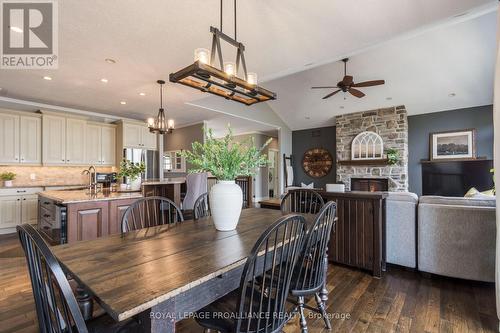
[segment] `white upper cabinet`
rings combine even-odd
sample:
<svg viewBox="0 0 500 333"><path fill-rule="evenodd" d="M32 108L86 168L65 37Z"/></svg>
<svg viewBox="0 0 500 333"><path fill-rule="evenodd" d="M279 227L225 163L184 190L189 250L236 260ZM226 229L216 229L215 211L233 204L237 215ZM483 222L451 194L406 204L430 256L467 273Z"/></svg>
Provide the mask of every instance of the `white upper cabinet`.
<svg viewBox="0 0 500 333"><path fill-rule="evenodd" d="M88 124L86 128L86 160L87 164L95 165L97 164L101 164L101 160L102 150L101 145L102 141L101 126L97 124Z"/></svg>
<svg viewBox="0 0 500 333"><path fill-rule="evenodd" d="M0 114L0 163L20 163L19 152L19 116L15 115L5 114Z"/></svg>
<svg viewBox="0 0 500 333"><path fill-rule="evenodd" d="M0 164L17 164L21 163L30 164L41 164L41 118L34 116L26 116L15 113L0 113Z"/></svg>
<svg viewBox="0 0 500 333"><path fill-rule="evenodd" d="M122 136L123 148L139 148L151 150L157 150L156 134L150 133L148 128L146 124L135 123L127 122L122 122L121 125L121 132L120 132Z"/></svg>
<svg viewBox="0 0 500 333"><path fill-rule="evenodd" d="M88 164L101 165L115 165L116 143L116 127L112 125L88 124L86 134L87 138L86 143L86 159Z"/></svg>
<svg viewBox="0 0 500 333"><path fill-rule="evenodd" d="M157 134L153 133L150 132L148 127L144 126L142 128L142 146L147 149L152 150L156 150L157 148Z"/></svg>
<svg viewBox="0 0 500 333"><path fill-rule="evenodd" d="M41 118L38 117L20 116L20 162L30 164L41 164L42 160L41 145L41 137L42 139L41 130Z"/></svg>
<svg viewBox="0 0 500 333"><path fill-rule="evenodd" d="M66 123L66 164L86 164L85 157L85 142L86 120L66 118Z"/></svg>
<svg viewBox="0 0 500 333"><path fill-rule="evenodd" d="M43 159L43 164L66 164L66 118L64 117L48 115L44 115L42 120L43 126L42 135L43 149L42 153Z"/></svg>
<svg viewBox="0 0 500 333"><path fill-rule="evenodd" d="M124 146L130 148L142 148L142 136L143 126L136 124L123 123L123 138Z"/></svg>
<svg viewBox="0 0 500 333"><path fill-rule="evenodd" d="M102 151L102 157L101 161L103 165L115 165L116 151L116 126L102 126L102 143L101 147Z"/></svg>

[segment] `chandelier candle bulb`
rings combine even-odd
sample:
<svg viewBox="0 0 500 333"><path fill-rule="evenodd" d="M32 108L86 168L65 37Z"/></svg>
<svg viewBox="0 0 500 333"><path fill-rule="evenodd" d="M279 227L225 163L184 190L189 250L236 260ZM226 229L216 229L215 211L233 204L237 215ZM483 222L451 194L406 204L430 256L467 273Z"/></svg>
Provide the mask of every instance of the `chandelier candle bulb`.
<svg viewBox="0 0 500 333"><path fill-rule="evenodd" d="M247 81L248 83L253 85L257 85L258 81L257 77L257 73L251 72L250 71L247 75Z"/></svg>
<svg viewBox="0 0 500 333"><path fill-rule="evenodd" d="M168 129L170 130L174 129L174 121L173 119L169 119L168 122Z"/></svg>
<svg viewBox="0 0 500 333"><path fill-rule="evenodd" d="M229 62L224 62L224 72L229 75L232 76L236 76L236 64L233 62L227 61Z"/></svg>
<svg viewBox="0 0 500 333"><path fill-rule="evenodd" d="M148 127L153 127L155 122L154 118L149 118L147 119Z"/></svg>
<svg viewBox="0 0 500 333"><path fill-rule="evenodd" d="M194 52L194 60L195 62L198 61L204 64L208 64L210 63L210 59L209 50L204 48L196 48Z"/></svg>

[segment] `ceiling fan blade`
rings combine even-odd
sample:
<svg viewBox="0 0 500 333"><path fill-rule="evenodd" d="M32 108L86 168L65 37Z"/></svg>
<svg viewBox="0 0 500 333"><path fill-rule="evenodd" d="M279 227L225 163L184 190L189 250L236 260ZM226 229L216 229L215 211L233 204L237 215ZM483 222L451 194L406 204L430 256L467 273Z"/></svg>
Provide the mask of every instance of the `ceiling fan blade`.
<svg viewBox="0 0 500 333"><path fill-rule="evenodd" d="M323 97L322 99L326 99L329 98L334 95L341 91L340 89L338 90L337 90Z"/></svg>
<svg viewBox="0 0 500 333"><path fill-rule="evenodd" d="M351 88L348 91L354 96L360 98L361 98L365 96L365 94L359 90Z"/></svg>
<svg viewBox="0 0 500 333"><path fill-rule="evenodd" d="M342 81L345 86L349 86L353 84L353 77L348 75L344 76L344 77Z"/></svg>
<svg viewBox="0 0 500 333"><path fill-rule="evenodd" d="M385 80L374 80L372 81L368 81L357 83L352 85L352 87L367 87L381 85L385 84Z"/></svg>
<svg viewBox="0 0 500 333"><path fill-rule="evenodd" d="M311 87L311 89L326 89L326 88L330 89L337 88L337 86L314 86L316 87Z"/></svg>

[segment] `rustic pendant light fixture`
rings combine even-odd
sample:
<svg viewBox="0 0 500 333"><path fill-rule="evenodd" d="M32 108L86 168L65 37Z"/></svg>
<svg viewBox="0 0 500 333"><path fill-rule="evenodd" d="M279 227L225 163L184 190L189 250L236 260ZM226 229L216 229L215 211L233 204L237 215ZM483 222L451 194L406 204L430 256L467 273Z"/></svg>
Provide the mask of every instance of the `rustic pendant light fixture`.
<svg viewBox="0 0 500 333"><path fill-rule="evenodd" d="M195 62L192 64L174 73L170 73L170 82L179 83L190 87L248 105L270 100L276 99L275 93L258 86L256 73L248 73L246 66L244 54L245 46L237 40L236 0L234 0L234 39L230 37L222 32L223 5L222 0L220 2L220 29L211 26L210 31L212 35L212 45L210 55L208 50L200 48L195 50ZM236 62L224 62L220 41L222 40L237 48ZM243 78L238 77L240 66L243 68ZM216 67L216 57L219 64L219 68Z"/></svg>
<svg viewBox="0 0 500 333"><path fill-rule="evenodd" d="M164 111L163 106L163 86L166 82L162 80L158 80L157 82L160 86L160 108L156 119L152 118L148 118L148 123L149 131L153 133L162 134L168 134L173 132L174 128L174 120L172 119L166 120Z"/></svg>

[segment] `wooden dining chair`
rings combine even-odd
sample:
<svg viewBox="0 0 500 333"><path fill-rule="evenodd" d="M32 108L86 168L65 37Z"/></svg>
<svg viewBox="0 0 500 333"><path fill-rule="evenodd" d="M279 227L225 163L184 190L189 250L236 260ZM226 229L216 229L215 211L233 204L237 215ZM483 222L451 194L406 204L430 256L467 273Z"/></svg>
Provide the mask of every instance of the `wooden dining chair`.
<svg viewBox="0 0 500 333"><path fill-rule="evenodd" d="M194 220L197 220L204 217L209 216L211 215L209 203L208 193L204 193L197 198L195 202L193 210L194 212Z"/></svg>
<svg viewBox="0 0 500 333"><path fill-rule="evenodd" d="M332 201L328 201L322 208L316 217L314 223L309 229L304 243L304 247L298 262L296 270L292 279L291 290L291 294L295 297L297 297L297 301L300 318L300 324L302 332L307 332L307 323L304 314L304 308L317 312L321 314L327 328L331 330L331 325L326 310L326 306L320 297L320 293L324 287L326 277L328 261L326 256L331 233L335 226L336 218L336 203ZM304 298L309 296L314 296L317 304L317 308L306 306Z"/></svg>
<svg viewBox="0 0 500 333"><path fill-rule="evenodd" d="M127 208L122 218L121 227L122 235L130 231L161 225L178 223L184 221L184 218L181 210L174 202L167 198L158 196L151 196L149 197L141 198Z"/></svg>
<svg viewBox="0 0 500 333"><path fill-rule="evenodd" d="M85 322L77 301L73 293L65 274L56 258L37 230L32 225L24 224L17 227L18 235L27 260L28 269L31 281L39 329L43 333L76 332L80 333L105 332L139 332L139 324L134 320L118 323L106 315Z"/></svg>
<svg viewBox="0 0 500 333"><path fill-rule="evenodd" d="M250 253L243 269L239 288L197 312L196 321L206 329L214 330L224 333L234 332L273 333L281 332L287 320L287 315L285 306L295 265L302 249L305 232L305 217L295 214L291 214L281 218L270 226L259 238ZM269 270L272 276L258 283L258 278ZM280 277L275 279L274 274Z"/></svg>
<svg viewBox="0 0 500 333"><path fill-rule="evenodd" d="M309 189L294 189L289 191L281 201L280 208L283 213L294 213L313 214L317 214L323 206L324 204L323 198L316 191Z"/></svg>

